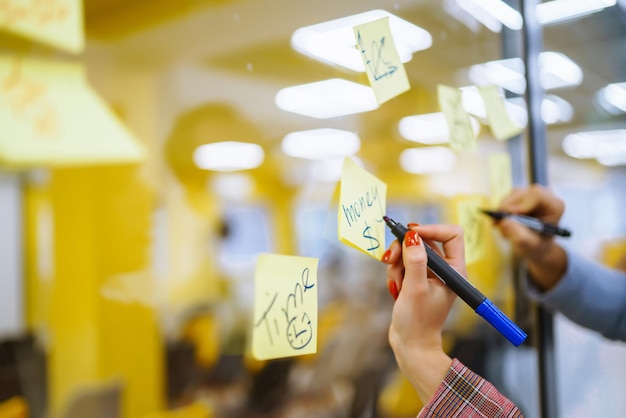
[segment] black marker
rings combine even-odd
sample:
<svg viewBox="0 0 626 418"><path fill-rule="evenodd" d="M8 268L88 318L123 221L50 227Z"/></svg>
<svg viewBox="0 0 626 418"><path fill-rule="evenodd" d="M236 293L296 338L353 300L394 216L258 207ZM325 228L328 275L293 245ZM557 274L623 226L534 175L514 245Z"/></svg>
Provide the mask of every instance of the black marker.
<svg viewBox="0 0 626 418"><path fill-rule="evenodd" d="M556 225L544 222L536 218L524 215L511 213L500 211L481 210L482 212L496 220L500 220L506 218L510 218L543 235L549 236L553 236L555 235L563 237L567 237L571 236L571 232L568 230L560 227Z"/></svg>
<svg viewBox="0 0 626 418"><path fill-rule="evenodd" d="M427 264L430 270L434 273L453 291L478 314L488 322L514 345L518 346L526 339L527 335L485 296L466 279L436 253L430 246L423 242L427 254L428 260ZM405 234L410 230L403 225L398 223L385 215L383 218L393 234L402 244Z"/></svg>

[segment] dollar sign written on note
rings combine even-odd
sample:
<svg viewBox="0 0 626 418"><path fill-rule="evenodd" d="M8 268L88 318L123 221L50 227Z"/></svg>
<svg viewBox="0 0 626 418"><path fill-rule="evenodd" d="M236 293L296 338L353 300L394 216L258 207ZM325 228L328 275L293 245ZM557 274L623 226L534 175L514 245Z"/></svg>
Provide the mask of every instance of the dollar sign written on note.
<svg viewBox="0 0 626 418"><path fill-rule="evenodd" d="M369 240L369 247L366 251L373 251L379 248L380 247L380 243L378 239L372 236L369 231L370 231L371 227L366 223L366 227L363 231L363 237Z"/></svg>

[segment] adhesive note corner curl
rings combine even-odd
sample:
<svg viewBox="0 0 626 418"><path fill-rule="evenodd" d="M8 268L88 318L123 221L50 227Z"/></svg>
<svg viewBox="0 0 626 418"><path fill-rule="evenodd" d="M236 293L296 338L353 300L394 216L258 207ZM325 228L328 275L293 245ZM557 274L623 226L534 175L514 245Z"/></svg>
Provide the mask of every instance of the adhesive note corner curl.
<svg viewBox="0 0 626 418"><path fill-rule="evenodd" d="M470 121L469 114L465 111L462 101L462 92L460 89L443 85L438 85L437 90L439 106L444 114L450 133L450 147L456 151L470 151L476 149L476 139Z"/></svg>
<svg viewBox="0 0 626 418"><path fill-rule="evenodd" d="M376 99L379 105L410 89L408 78L403 64L400 59L391 34L388 16L377 20L353 27L357 47L360 52L366 71L370 85L374 91Z"/></svg>
<svg viewBox="0 0 626 418"><path fill-rule="evenodd" d="M84 49L85 43L83 9L83 0L1 0L0 5L0 29L24 37L59 48L71 53L81 53Z"/></svg>
<svg viewBox="0 0 626 418"><path fill-rule="evenodd" d="M386 249L385 238L386 227L383 218L386 211L386 194L387 188L386 184L358 165L351 158L346 157L343 164L340 183L340 194L338 208L338 236L340 241L359 250L379 261Z"/></svg>
<svg viewBox="0 0 626 418"><path fill-rule="evenodd" d="M318 259L314 258L273 254L260 254L257 261L254 284L254 312L252 336L252 356L258 360L265 360L317 353L318 300L317 293L317 273Z"/></svg>
<svg viewBox="0 0 626 418"><path fill-rule="evenodd" d="M146 150L132 135L87 82L82 65L78 63L49 61L18 56L0 55L0 152L0 166L23 168L39 166L68 166L110 163L135 163L145 160Z"/></svg>
<svg viewBox="0 0 626 418"><path fill-rule="evenodd" d="M501 95L498 87L494 85L487 85L478 87L481 96L485 105L488 120L493 136L499 140L506 140L521 133L523 128L517 125L512 121L506 108L505 103Z"/></svg>
<svg viewBox="0 0 626 418"><path fill-rule="evenodd" d="M485 197L481 195L470 195L468 196L461 196L455 197L454 202L456 210L456 216L458 224L463 228L465 248L465 260L468 265L477 261L485 254L485 235L486 217L481 211L485 203Z"/></svg>

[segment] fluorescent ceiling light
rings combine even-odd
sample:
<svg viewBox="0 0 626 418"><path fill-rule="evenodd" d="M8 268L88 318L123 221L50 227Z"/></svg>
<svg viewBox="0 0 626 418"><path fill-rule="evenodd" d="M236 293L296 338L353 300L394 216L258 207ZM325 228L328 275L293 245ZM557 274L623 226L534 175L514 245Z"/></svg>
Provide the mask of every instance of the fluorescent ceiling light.
<svg viewBox="0 0 626 418"><path fill-rule="evenodd" d="M626 165L626 129L618 129L616 130L589 131L570 134L565 137L562 146L565 153L573 158L586 159L594 158L600 163L607 166Z"/></svg>
<svg viewBox="0 0 626 418"><path fill-rule="evenodd" d="M478 85L494 84L517 94L523 94L526 88L524 63L521 58L511 58L472 65L468 71L468 76L472 83ZM583 78L583 73L581 68L564 54L550 51L546 51L539 54L540 81L543 89L550 90L581 85Z"/></svg>
<svg viewBox="0 0 626 418"><path fill-rule="evenodd" d="M599 90L597 97L599 104L610 113L617 114L626 112L626 82L619 83L611 83Z"/></svg>
<svg viewBox="0 0 626 418"><path fill-rule="evenodd" d="M442 146L434 146L432 147L413 148L405 149L400 156L400 166L407 172L414 174L425 174L446 172L452 170L456 164L457 158L455 154L450 148Z"/></svg>
<svg viewBox="0 0 626 418"><path fill-rule="evenodd" d="M429 114L415 115L404 117L400 120L398 127L400 135L407 140L429 145L436 144L448 143L450 139L450 135L448 125L446 121L445 116L442 112L438 112ZM474 117L470 116L470 120L475 136L479 135L480 129L480 123Z"/></svg>
<svg viewBox="0 0 626 418"><path fill-rule="evenodd" d="M541 24L546 25L559 22L570 19L577 18L597 12L616 4L617 0L554 0L542 3L536 6L537 19Z"/></svg>
<svg viewBox="0 0 626 418"><path fill-rule="evenodd" d="M525 73L523 62L520 58L510 58L501 60L491 61L470 66L468 73L468 77L473 84L482 85L494 84L514 93L519 94L523 94L525 90L526 86L525 80L523 74Z"/></svg>
<svg viewBox="0 0 626 418"><path fill-rule="evenodd" d="M526 127L528 119L527 109L525 99L522 97L511 98L505 99L504 103L506 108L507 112L511 118L512 122L521 127Z"/></svg>
<svg viewBox="0 0 626 418"><path fill-rule="evenodd" d="M574 112L573 106L567 101L555 95L546 95L542 101L541 108L541 114L543 121L547 124L553 124L570 122L573 118Z"/></svg>
<svg viewBox="0 0 626 418"><path fill-rule="evenodd" d="M338 65L357 72L364 72L365 70L359 50L356 48L356 44L353 27L385 17L389 17L389 26L393 41L401 61L406 62L410 61L414 52L429 48L432 44L432 37L427 31L384 10L374 10L297 29L291 36L291 45L295 50L314 59L333 65Z"/></svg>
<svg viewBox="0 0 626 418"><path fill-rule="evenodd" d="M470 30L475 33L479 32L481 25L477 20L468 13L462 9L460 5L458 0L443 0L442 5L443 9L454 18L465 25ZM498 26L501 28L501 25Z"/></svg>
<svg viewBox="0 0 626 418"><path fill-rule="evenodd" d="M250 198L254 191L254 182L250 175L239 173L221 173L211 178L211 188L213 192L223 200L239 202L244 201Z"/></svg>
<svg viewBox="0 0 626 418"><path fill-rule="evenodd" d="M485 120L487 117L486 108L483 100L479 90L477 86L465 86L459 88L462 92L462 100L463 108L469 113L473 115L482 120Z"/></svg>
<svg viewBox="0 0 626 418"><path fill-rule="evenodd" d="M326 159L354 154L360 150L360 138L353 132L329 128L321 128L312 130L292 132L285 136L281 144L282 150L288 155L295 157L309 159Z"/></svg>
<svg viewBox="0 0 626 418"><path fill-rule="evenodd" d="M197 167L201 169L228 172L257 168L264 161L264 153L262 147L256 144L232 141L225 141L201 145L195 149L193 156L193 160Z"/></svg>
<svg viewBox="0 0 626 418"><path fill-rule="evenodd" d="M549 125L569 122L573 119L574 111L573 106L565 100L555 95L546 95L542 101L540 113L543 121ZM523 97L505 99L505 105L509 114L514 122L520 126L525 128L528 119L526 103Z"/></svg>
<svg viewBox="0 0 626 418"><path fill-rule="evenodd" d="M523 26L523 19L519 12L500 0L457 0L458 6L477 20L493 32L500 32L503 24L513 30L520 30Z"/></svg>
<svg viewBox="0 0 626 418"><path fill-rule="evenodd" d="M320 119L324 119L369 111L379 108L372 88L364 85L337 78L312 83L289 87L280 90L275 97L275 102L278 107L283 110Z"/></svg>
<svg viewBox="0 0 626 418"><path fill-rule="evenodd" d="M335 158L331 159L317 160L312 162L311 171L311 176L313 180L323 182L335 182L340 180L343 166L344 158Z"/></svg>
<svg viewBox="0 0 626 418"><path fill-rule="evenodd" d="M555 89L580 85L583 80L583 73L581 68L564 54L550 51L546 51L539 54L540 80L543 88L547 90Z"/></svg>

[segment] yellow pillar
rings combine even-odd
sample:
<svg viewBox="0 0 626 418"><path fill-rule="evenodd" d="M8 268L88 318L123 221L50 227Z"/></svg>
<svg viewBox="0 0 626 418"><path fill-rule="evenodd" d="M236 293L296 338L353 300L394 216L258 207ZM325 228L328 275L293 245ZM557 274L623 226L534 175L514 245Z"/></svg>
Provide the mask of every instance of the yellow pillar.
<svg viewBox="0 0 626 418"><path fill-rule="evenodd" d="M27 282L27 307L29 323L46 344L48 349L49 407L50 417L59 416L84 387L118 381L121 385L122 417L135 418L163 408L163 348L154 305L145 297L151 293L150 264L150 233L152 206L152 194L140 180L137 165L52 170L48 183L25 186ZM52 229L51 249L40 243L50 233L41 233L41 229ZM41 268L42 261L49 258L53 264L50 271ZM45 226L47 216L41 216L42 211L49 214L51 225Z"/></svg>

